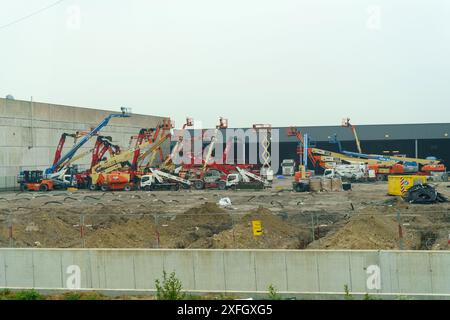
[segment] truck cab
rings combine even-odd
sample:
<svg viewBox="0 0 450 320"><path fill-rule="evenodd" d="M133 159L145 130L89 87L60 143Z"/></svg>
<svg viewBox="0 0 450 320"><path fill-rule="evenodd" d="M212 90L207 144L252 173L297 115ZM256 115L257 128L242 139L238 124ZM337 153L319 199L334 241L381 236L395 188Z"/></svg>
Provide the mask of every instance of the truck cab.
<svg viewBox="0 0 450 320"><path fill-rule="evenodd" d="M284 159L281 164L282 170L282 174L285 176L293 176L295 172L295 160L293 159Z"/></svg>

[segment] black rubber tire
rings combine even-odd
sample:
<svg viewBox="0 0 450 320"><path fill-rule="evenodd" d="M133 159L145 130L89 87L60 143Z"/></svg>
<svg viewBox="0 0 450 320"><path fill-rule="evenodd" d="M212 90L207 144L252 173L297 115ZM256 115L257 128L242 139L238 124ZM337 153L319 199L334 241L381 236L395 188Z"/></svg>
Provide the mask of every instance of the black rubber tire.
<svg viewBox="0 0 450 320"><path fill-rule="evenodd" d="M132 186L129 184L127 184L125 185L123 190L126 191L131 191L132 190Z"/></svg>
<svg viewBox="0 0 450 320"><path fill-rule="evenodd" d="M226 185L226 181L222 180L221 179L218 183L218 189L221 190L226 190L227 186Z"/></svg>
<svg viewBox="0 0 450 320"><path fill-rule="evenodd" d="M88 188L90 191L96 191L97 189L97 185L93 184L90 184Z"/></svg>
<svg viewBox="0 0 450 320"><path fill-rule="evenodd" d="M39 188L39 191L44 192L50 191L49 190L49 188L47 184L41 184Z"/></svg>
<svg viewBox="0 0 450 320"><path fill-rule="evenodd" d="M110 191L109 190L109 186L104 184L105 185L101 185L100 190L104 192Z"/></svg>
<svg viewBox="0 0 450 320"><path fill-rule="evenodd" d="M384 175L380 174L376 175L376 181L384 181Z"/></svg>
<svg viewBox="0 0 450 320"><path fill-rule="evenodd" d="M307 185L304 183L300 182L295 185L294 190L297 192L306 192L307 190Z"/></svg>
<svg viewBox="0 0 450 320"><path fill-rule="evenodd" d="M433 203L437 201L438 195L435 189L432 187L428 185L416 185L418 186L414 186L409 189L406 195L406 201L413 203L420 204L428 204Z"/></svg>
<svg viewBox="0 0 450 320"><path fill-rule="evenodd" d="M186 190L190 189L192 187L190 185L186 184L182 184L182 188Z"/></svg>
<svg viewBox="0 0 450 320"><path fill-rule="evenodd" d="M144 190L147 191L152 191L152 185L148 185L144 187Z"/></svg>
<svg viewBox="0 0 450 320"><path fill-rule="evenodd" d="M171 186L170 189L172 191L179 191L180 187L178 184L175 184Z"/></svg>
<svg viewBox="0 0 450 320"><path fill-rule="evenodd" d="M203 190L205 186L204 182L201 180L195 180L194 183L194 188L197 190Z"/></svg>
<svg viewBox="0 0 450 320"><path fill-rule="evenodd" d="M352 190L352 186L351 183L343 183L342 186L344 191L348 191Z"/></svg>

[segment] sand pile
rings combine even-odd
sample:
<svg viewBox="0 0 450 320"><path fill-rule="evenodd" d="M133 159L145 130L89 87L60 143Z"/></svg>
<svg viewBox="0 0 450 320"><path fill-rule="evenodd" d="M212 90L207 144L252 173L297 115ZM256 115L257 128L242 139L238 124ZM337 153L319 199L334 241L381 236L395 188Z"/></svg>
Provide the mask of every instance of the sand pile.
<svg viewBox="0 0 450 320"><path fill-rule="evenodd" d="M287 222L276 216L270 210L260 207L240 217L235 216L233 223L234 227L216 234L208 239L201 239L190 246L198 248L202 247L213 248L264 248L268 249L273 248L286 248L295 249L304 248L308 237L311 237L306 230L289 225ZM263 232L261 236L253 236L252 220L260 220L262 223L262 228Z"/></svg>
<svg viewBox="0 0 450 320"><path fill-rule="evenodd" d="M361 215L352 217L347 224L336 232L329 234L323 238L312 243L308 247L308 249L399 249L399 241L398 225L394 217L385 217L370 215ZM403 228L403 236L405 248L414 249L421 244L415 232L410 232L405 228Z"/></svg>

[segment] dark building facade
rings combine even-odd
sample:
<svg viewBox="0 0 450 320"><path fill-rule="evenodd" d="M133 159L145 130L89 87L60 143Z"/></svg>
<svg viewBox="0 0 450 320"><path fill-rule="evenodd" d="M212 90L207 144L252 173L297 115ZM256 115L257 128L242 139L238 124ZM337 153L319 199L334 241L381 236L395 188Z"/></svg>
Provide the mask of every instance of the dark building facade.
<svg viewBox="0 0 450 320"><path fill-rule="evenodd" d="M441 160L446 166L450 166L450 123L433 123L431 124L400 124L378 125L360 125L356 127L357 133L361 144L362 152L367 154L396 155L404 155L408 157L419 158L424 158L432 156ZM340 141L343 150L357 152L357 148L352 130L348 127L336 126L313 126L309 127L297 127L298 131L309 134L312 145L321 149L339 152L338 144L330 142L335 138ZM287 135L289 128L285 127L278 127L279 133L279 142L280 162L284 159L298 159L297 150L298 141L296 137ZM227 131L222 131L224 136L224 141L228 141ZM247 140L246 146L247 162L248 160L248 152L250 148Z"/></svg>

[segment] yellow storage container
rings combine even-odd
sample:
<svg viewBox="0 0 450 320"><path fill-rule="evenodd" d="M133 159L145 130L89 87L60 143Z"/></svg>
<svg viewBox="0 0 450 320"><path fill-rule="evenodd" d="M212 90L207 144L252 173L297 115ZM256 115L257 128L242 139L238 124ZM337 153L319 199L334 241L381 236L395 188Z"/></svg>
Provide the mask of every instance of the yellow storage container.
<svg viewBox="0 0 450 320"><path fill-rule="evenodd" d="M388 178L388 195L401 196L408 191L408 189L417 184L425 184L427 180L427 176L413 175L390 175Z"/></svg>

